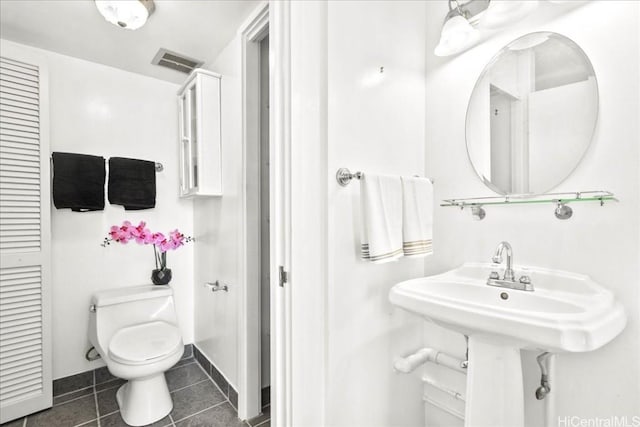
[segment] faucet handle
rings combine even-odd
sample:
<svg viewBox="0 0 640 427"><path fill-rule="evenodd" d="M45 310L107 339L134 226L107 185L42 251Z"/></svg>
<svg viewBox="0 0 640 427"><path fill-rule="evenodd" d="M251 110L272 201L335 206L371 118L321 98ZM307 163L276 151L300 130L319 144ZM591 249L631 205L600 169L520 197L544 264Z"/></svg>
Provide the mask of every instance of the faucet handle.
<svg viewBox="0 0 640 427"><path fill-rule="evenodd" d="M528 275L524 275L520 277L519 282L523 284L531 284L531 279Z"/></svg>
<svg viewBox="0 0 640 427"><path fill-rule="evenodd" d="M496 271L491 271L489 278L490 279L494 280L498 280L499 278L499 273Z"/></svg>

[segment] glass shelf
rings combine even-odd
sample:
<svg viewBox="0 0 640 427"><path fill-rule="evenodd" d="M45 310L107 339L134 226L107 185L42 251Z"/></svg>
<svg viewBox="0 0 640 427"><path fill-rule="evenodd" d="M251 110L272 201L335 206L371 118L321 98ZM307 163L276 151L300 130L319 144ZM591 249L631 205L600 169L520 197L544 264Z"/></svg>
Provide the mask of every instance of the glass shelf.
<svg viewBox="0 0 640 427"><path fill-rule="evenodd" d="M443 199L440 206L445 207L458 207L462 209L468 207L472 209L472 214L478 219L483 219L485 214L483 206L494 205L537 204L556 204L556 216L560 219L567 219L571 217L572 213L572 209L566 205L570 203L583 202L599 202L601 206L607 201L618 201L610 191L583 191L578 192L549 193L540 195L526 194L471 198L449 199Z"/></svg>

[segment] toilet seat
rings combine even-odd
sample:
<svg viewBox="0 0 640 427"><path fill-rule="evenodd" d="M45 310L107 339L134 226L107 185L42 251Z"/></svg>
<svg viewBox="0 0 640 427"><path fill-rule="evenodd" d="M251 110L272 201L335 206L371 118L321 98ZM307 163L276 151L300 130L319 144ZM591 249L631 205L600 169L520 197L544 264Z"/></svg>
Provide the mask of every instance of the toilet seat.
<svg viewBox="0 0 640 427"><path fill-rule="evenodd" d="M175 326L163 321L154 321L121 328L113 336L109 344L108 354L114 361L128 365L139 365L146 364L165 357L174 353L182 347L182 341L179 329Z"/></svg>

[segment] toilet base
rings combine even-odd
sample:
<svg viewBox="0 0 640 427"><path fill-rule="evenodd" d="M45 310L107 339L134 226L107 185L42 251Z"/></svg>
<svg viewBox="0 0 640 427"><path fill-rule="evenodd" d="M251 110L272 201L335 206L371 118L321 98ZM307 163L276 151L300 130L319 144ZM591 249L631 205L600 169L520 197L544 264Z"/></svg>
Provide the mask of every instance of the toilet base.
<svg viewBox="0 0 640 427"><path fill-rule="evenodd" d="M141 426L153 423L160 420L170 413L173 408L173 404L165 378L164 372L155 375L140 379L134 379L130 380L119 388L116 395L117 402L120 409L121 416L125 423L131 426Z"/></svg>

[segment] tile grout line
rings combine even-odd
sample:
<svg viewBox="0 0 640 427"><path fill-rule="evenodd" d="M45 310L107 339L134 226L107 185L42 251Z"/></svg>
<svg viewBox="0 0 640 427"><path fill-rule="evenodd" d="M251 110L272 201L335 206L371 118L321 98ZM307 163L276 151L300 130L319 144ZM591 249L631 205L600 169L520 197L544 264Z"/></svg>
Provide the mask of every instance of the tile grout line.
<svg viewBox="0 0 640 427"><path fill-rule="evenodd" d="M75 401L86 398L92 395L95 391L95 389L91 392L75 398L64 401L65 402L55 403L53 404L52 408L55 406L62 406ZM89 387L86 388L86 389L82 389L84 390L88 389Z"/></svg>
<svg viewBox="0 0 640 427"><path fill-rule="evenodd" d="M265 420L255 426L252 427L258 427L263 426L268 422L270 422L270 418L269 418Z"/></svg>
<svg viewBox="0 0 640 427"><path fill-rule="evenodd" d="M119 378L117 378L111 381L100 383L101 386L110 382L118 383L112 386L111 386L97 390L97 385L95 388L98 393L108 390L118 387L122 385L127 381ZM119 381L117 380L123 381L125 382L117 382Z"/></svg>
<svg viewBox="0 0 640 427"><path fill-rule="evenodd" d="M225 394L216 382L208 372L204 368L196 358L196 360L200 368L209 378L214 385L226 399L226 402L234 409L236 413L236 418L238 413L238 409L233 404L230 399L230 394L229 390L232 386L227 380L227 394ZM215 366L207 359L208 363L213 367ZM248 423L248 419L244 421ZM235 392L235 387L234 390Z"/></svg>
<svg viewBox="0 0 640 427"><path fill-rule="evenodd" d="M229 398L230 393L228 392L230 385L227 381L227 393L225 394L220 387L212 377L204 368L200 363L199 360L197 364L200 368L214 385L220 392L229 404L235 409L237 414L237 409L231 402ZM209 363L211 364L210 360Z"/></svg>
<svg viewBox="0 0 640 427"><path fill-rule="evenodd" d="M221 402L201 410L190 415L180 419L174 422L180 422L199 414L204 412L210 409L223 405L225 402L226 401L221 401Z"/></svg>
<svg viewBox="0 0 640 427"><path fill-rule="evenodd" d="M170 393L175 393L175 392L183 390L190 387L207 381L211 381L210 377L206 379L202 380L177 389L170 391Z"/></svg>
<svg viewBox="0 0 640 427"><path fill-rule="evenodd" d="M66 396L77 392L86 390L93 387L93 385L91 385L89 386L73 390L68 392L53 396L54 398L58 398Z"/></svg>
<svg viewBox="0 0 640 427"><path fill-rule="evenodd" d="M100 414L98 402L97 393L95 385L95 369L94 372L94 394L93 392L94 398L94 402L95 406L97 423L97 427L101 427L100 416Z"/></svg>
<svg viewBox="0 0 640 427"><path fill-rule="evenodd" d="M121 411L118 409L116 410L115 410L111 412L101 415L101 417L104 417L112 415Z"/></svg>
<svg viewBox="0 0 640 427"><path fill-rule="evenodd" d="M228 402L228 394L229 393L225 394L220 387L212 377L204 368L198 361L198 365L208 378L214 385L218 390L226 399Z"/></svg>
<svg viewBox="0 0 640 427"><path fill-rule="evenodd" d="M99 418L95 418L87 421L83 422L79 424L74 425L73 427L79 427L84 426L91 422L99 420L97 419Z"/></svg>
<svg viewBox="0 0 640 427"><path fill-rule="evenodd" d="M167 370L167 372L173 370L177 369L197 363L195 360L178 366L173 366L173 367Z"/></svg>
<svg viewBox="0 0 640 427"><path fill-rule="evenodd" d="M206 371L202 365L199 360L194 358L200 367L205 373L214 383L223 394L223 395L228 396L228 391L231 386L229 382L226 378L222 373L208 357L198 350L200 353L211 367L216 369L217 372L220 373L227 384L227 394L225 394L215 381L210 373ZM234 390L235 392L235 387Z"/></svg>
<svg viewBox="0 0 640 427"><path fill-rule="evenodd" d="M59 406L64 405L68 403L73 402L80 399L85 398L89 396L95 392L93 391L90 393L88 393L84 395L71 399L52 405L55 406Z"/></svg>

